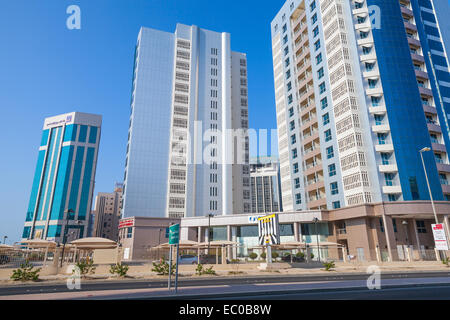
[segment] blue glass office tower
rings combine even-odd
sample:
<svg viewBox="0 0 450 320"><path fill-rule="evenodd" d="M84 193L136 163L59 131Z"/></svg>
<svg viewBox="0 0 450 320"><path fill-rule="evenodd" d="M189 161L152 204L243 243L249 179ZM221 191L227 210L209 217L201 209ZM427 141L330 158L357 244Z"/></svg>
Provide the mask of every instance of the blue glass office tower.
<svg viewBox="0 0 450 320"><path fill-rule="evenodd" d="M77 112L67 113L45 119L38 157L22 239L31 239L38 238L61 242L66 228L67 228L68 239L73 239L85 237L87 232L93 192L98 151L100 138L101 116Z"/></svg>

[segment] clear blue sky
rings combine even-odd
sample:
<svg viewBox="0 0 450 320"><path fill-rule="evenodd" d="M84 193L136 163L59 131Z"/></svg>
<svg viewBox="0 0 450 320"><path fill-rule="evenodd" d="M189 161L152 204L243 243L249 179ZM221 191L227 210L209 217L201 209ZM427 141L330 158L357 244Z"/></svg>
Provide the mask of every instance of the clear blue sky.
<svg viewBox="0 0 450 320"><path fill-rule="evenodd" d="M249 127L254 128L276 128L270 31L270 22L285 0L255 1L167 0L0 0L0 106L1 110L0 125L1 148L0 169L0 241L6 234L9 243L20 240L33 177L44 118L50 116L73 111L101 114L103 118L102 135L97 169L95 194L100 191L107 192L111 191L116 181L121 181L123 177L126 145L134 48L140 27L144 26L173 32L177 22L221 32L231 32L231 49L247 53L249 81ZM66 29L67 6L77 4L81 9L81 30L70 30Z"/></svg>

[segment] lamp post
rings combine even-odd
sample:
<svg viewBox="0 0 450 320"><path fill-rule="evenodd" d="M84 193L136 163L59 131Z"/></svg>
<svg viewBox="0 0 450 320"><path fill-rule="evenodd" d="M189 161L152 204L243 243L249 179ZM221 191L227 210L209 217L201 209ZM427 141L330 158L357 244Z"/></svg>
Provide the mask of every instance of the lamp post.
<svg viewBox="0 0 450 320"><path fill-rule="evenodd" d="M318 260L320 263L320 251L319 238L317 230L317 223L319 220L316 216L313 220L315 227L316 239L318 250Z"/></svg>
<svg viewBox="0 0 450 320"><path fill-rule="evenodd" d="M214 217L214 214L210 213L208 215L208 257L210 253L210 239L211 235L210 230L210 221L211 217Z"/></svg>
<svg viewBox="0 0 450 320"><path fill-rule="evenodd" d="M67 214L65 222L65 224L63 236L63 245L61 257L60 267L62 267L64 255L65 247L67 239L67 229L68 223L70 216L71 213L75 213L74 210L70 209L69 208L66 212ZM79 221L75 221L78 223L79 223Z"/></svg>
<svg viewBox="0 0 450 320"><path fill-rule="evenodd" d="M3 244L6 244L6 240L8 237L9 236L4 236L3 239Z"/></svg>
<svg viewBox="0 0 450 320"><path fill-rule="evenodd" d="M425 164L423 157L423 152L426 152L431 151L431 148L427 147L425 147L419 151L421 158L425 175L428 189L432 206L434 216L435 220L435 223L438 224L438 219L436 211L432 194L430 186L426 169ZM439 250L440 259L443 260L441 250Z"/></svg>
<svg viewBox="0 0 450 320"><path fill-rule="evenodd" d="M158 241L159 239L158 244L159 246L160 244L161 237L160 237L162 229L160 227L159 232L159 238Z"/></svg>

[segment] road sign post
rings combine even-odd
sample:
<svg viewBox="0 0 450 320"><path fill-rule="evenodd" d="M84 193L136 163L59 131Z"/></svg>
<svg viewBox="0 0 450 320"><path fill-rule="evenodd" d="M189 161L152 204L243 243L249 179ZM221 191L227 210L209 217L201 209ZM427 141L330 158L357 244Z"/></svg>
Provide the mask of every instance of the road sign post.
<svg viewBox="0 0 450 320"><path fill-rule="evenodd" d="M172 254L173 249L173 245L176 245L176 265L175 286L175 292L177 292L178 267L178 258L179 252L178 254L179 240L179 233L180 225L178 224L174 224L169 227L169 246L170 250L169 259L169 279L168 288L170 292L171 284L172 262L173 259Z"/></svg>

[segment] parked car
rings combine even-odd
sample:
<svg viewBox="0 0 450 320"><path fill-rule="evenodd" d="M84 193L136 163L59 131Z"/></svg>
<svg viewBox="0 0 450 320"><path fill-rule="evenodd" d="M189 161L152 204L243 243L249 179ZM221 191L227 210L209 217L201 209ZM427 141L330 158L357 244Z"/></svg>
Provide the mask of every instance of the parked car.
<svg viewBox="0 0 450 320"><path fill-rule="evenodd" d="M198 257L193 255L180 255L178 259L178 263L181 265L188 264L197 264L198 262Z"/></svg>
<svg viewBox="0 0 450 320"><path fill-rule="evenodd" d="M9 263L10 262L10 258L6 255L0 255L0 265Z"/></svg>
<svg viewBox="0 0 450 320"><path fill-rule="evenodd" d="M305 261L303 257L299 257L295 255L293 255L292 258L292 262L303 262ZM291 255L289 254L287 255L286 255L281 258L283 260L281 261L287 262L291 262Z"/></svg>

